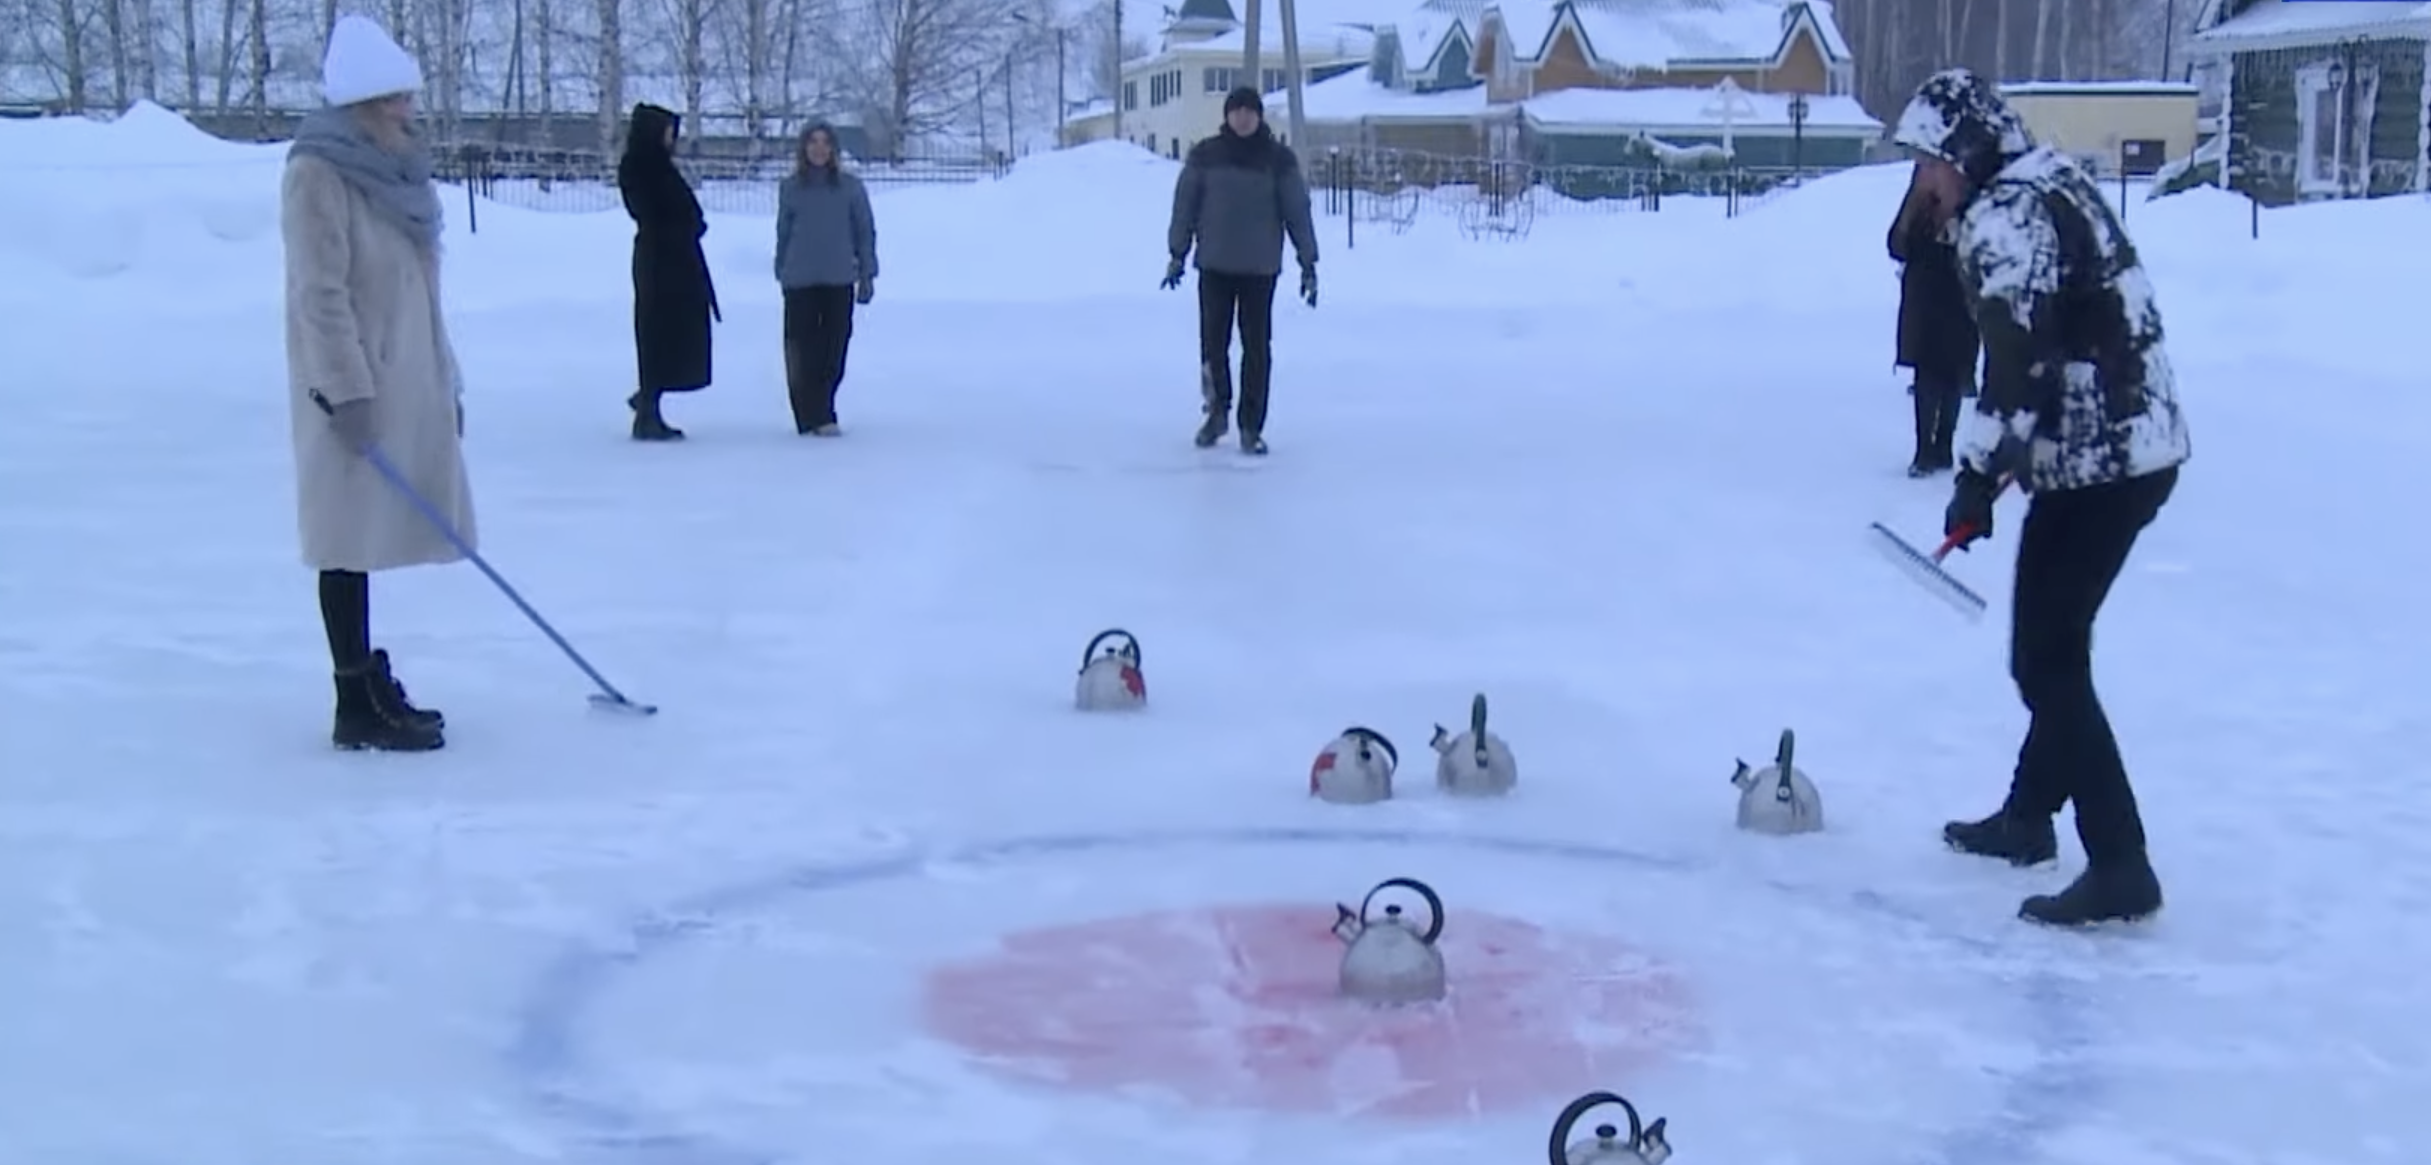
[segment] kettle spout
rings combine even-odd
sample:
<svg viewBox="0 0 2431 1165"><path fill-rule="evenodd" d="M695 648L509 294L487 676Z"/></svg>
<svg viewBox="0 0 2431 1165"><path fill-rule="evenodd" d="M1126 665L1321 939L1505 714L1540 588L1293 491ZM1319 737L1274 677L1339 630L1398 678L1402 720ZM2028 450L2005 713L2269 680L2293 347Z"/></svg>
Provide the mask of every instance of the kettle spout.
<svg viewBox="0 0 2431 1165"><path fill-rule="evenodd" d="M1431 747L1441 754L1448 754L1452 749L1453 738L1443 726L1435 725L1429 743Z"/></svg>
<svg viewBox="0 0 2431 1165"><path fill-rule="evenodd" d="M1743 760L1735 760L1735 770L1729 781L1736 787L1744 790L1752 786L1754 779L1754 770Z"/></svg>
<svg viewBox="0 0 2431 1165"><path fill-rule="evenodd" d="M1330 932L1347 945L1355 940L1364 929L1358 911L1345 905L1337 903L1338 917Z"/></svg>

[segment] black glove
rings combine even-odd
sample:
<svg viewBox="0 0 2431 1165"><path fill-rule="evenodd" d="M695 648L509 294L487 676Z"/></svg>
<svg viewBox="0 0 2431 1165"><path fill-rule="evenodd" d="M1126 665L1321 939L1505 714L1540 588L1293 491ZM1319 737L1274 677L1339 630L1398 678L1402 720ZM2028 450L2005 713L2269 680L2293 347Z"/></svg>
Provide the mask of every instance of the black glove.
<svg viewBox="0 0 2431 1165"><path fill-rule="evenodd" d="M1299 295L1311 309L1317 305L1318 297L1318 288L1316 268L1312 265L1302 266Z"/></svg>
<svg viewBox="0 0 2431 1165"><path fill-rule="evenodd" d="M455 398L455 408L456 434L461 440L465 432L465 412L463 399L460 395Z"/></svg>
<svg viewBox="0 0 2431 1165"><path fill-rule="evenodd" d="M860 305L868 305L874 297L874 280L865 278L857 282L855 289L855 304Z"/></svg>
<svg viewBox="0 0 2431 1165"><path fill-rule="evenodd" d="M1161 289L1168 290L1177 289L1182 280L1185 270L1184 257L1175 256L1170 259L1160 285Z"/></svg>
<svg viewBox="0 0 2431 1165"><path fill-rule="evenodd" d="M1962 468L1955 476L1952 498L1945 511L1944 536L1952 541L1952 549L1967 551L1973 543L1989 539L1995 530L1994 503L2000 491L1999 480L1968 468Z"/></svg>

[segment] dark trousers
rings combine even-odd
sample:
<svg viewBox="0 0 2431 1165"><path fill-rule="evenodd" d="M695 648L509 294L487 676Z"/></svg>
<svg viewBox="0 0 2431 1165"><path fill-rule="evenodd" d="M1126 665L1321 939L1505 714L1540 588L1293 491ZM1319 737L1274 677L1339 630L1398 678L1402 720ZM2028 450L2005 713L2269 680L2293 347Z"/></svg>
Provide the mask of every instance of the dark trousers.
<svg viewBox="0 0 2431 1165"><path fill-rule="evenodd" d="M1910 390L1914 416L1915 464L1927 468L1951 468L1954 460L1952 444L1963 403L1964 385L1956 378L1928 374L1920 370L1915 376Z"/></svg>
<svg viewBox="0 0 2431 1165"><path fill-rule="evenodd" d="M2073 801L2077 831L2091 868L2106 868L2143 862L2146 840L2137 804L2109 721L2095 691L2091 670L2092 631L2097 615L2137 539L2172 494L2177 469L2081 489L2036 494L2023 524L2016 561L2010 670L2031 717L2009 794L2008 811L2049 817Z"/></svg>
<svg viewBox="0 0 2431 1165"><path fill-rule="evenodd" d="M1241 341L1240 384L1237 424L1242 434L1261 434L1267 418L1271 377L1271 343L1277 276L1220 273L1201 269L1198 280L1202 377L1208 412L1219 415L1233 404L1230 352L1236 320Z"/></svg>
<svg viewBox="0 0 2431 1165"><path fill-rule="evenodd" d="M844 375L853 325L854 289L851 285L817 285L783 291L783 338L788 396L798 432L807 433L816 428L838 422L835 408L837 392Z"/></svg>

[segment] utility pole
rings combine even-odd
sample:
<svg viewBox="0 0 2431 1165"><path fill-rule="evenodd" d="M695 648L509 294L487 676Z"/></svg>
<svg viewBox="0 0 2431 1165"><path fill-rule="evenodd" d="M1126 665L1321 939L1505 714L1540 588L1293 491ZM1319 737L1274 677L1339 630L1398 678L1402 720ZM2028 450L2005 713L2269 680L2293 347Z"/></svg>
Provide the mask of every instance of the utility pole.
<svg viewBox="0 0 2431 1165"><path fill-rule="evenodd" d="M1304 126L1304 98L1297 32L1295 0L1278 0L1282 39L1287 100L1286 138L1293 142L1301 141ZM1265 92L1260 56L1262 0L1244 0L1243 28L1244 46L1241 84L1249 85L1261 93Z"/></svg>
<svg viewBox="0 0 2431 1165"><path fill-rule="evenodd" d="M1059 24L1056 29L1057 105L1057 125L1059 145L1063 144L1063 137L1067 122L1069 105L1066 87L1066 47L1068 36L1068 29Z"/></svg>
<svg viewBox="0 0 2431 1165"><path fill-rule="evenodd" d="M1113 32L1110 50L1114 60L1115 84L1112 99L1113 106L1112 137L1114 141L1123 141L1124 88L1123 69L1123 0L1110 0L1113 6Z"/></svg>

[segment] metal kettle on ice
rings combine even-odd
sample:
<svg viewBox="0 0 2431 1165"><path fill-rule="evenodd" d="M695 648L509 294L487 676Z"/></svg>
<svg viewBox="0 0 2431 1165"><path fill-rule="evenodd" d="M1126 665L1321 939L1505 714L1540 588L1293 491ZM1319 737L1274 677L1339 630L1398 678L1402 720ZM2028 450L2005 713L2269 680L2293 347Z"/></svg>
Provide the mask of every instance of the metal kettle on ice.
<svg viewBox="0 0 2431 1165"><path fill-rule="evenodd" d="M1392 878L1371 889L1357 909L1341 904L1332 932L1347 945L1340 966L1340 989L1345 996L1370 1003L1391 1004L1434 1002L1446 997L1448 972L1438 942L1444 926L1443 905L1435 890L1412 878ZM1411 925L1398 904L1385 904L1379 914L1373 909L1379 896L1393 889L1410 891L1423 901L1428 917L1423 927Z"/></svg>
<svg viewBox="0 0 2431 1165"><path fill-rule="evenodd" d="M1144 675L1141 670L1141 649L1136 637L1120 629L1109 629L1094 636L1084 649L1083 663L1076 684L1075 706L1084 711L1114 711L1135 709L1144 705L1146 698Z"/></svg>
<svg viewBox="0 0 2431 1165"><path fill-rule="evenodd" d="M1548 1165L1660 1165L1670 1157L1672 1151L1666 1139L1667 1118L1656 1118L1650 1125L1643 1123L1635 1105L1616 1093L1600 1091L1584 1095L1567 1105L1556 1118L1548 1143ZM1606 1105L1617 1106L1626 1116L1626 1130L1608 1123L1595 1126L1590 1136L1572 1139L1577 1124L1589 1112Z"/></svg>
<svg viewBox="0 0 2431 1165"><path fill-rule="evenodd" d="M1755 771L1742 760L1738 761L1730 782L1740 790L1737 812L1737 827L1751 832L1781 836L1818 831L1824 828L1823 808L1818 790L1806 774L1794 766L1794 732L1785 728L1780 736L1774 765Z"/></svg>

